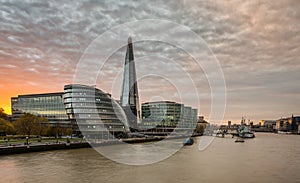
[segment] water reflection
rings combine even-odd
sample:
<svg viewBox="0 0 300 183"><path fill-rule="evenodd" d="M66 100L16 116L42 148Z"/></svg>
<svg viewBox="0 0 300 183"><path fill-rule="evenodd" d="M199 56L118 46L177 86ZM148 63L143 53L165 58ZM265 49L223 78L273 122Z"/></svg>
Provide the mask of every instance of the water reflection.
<svg viewBox="0 0 300 183"><path fill-rule="evenodd" d="M63 150L5 156L0 157L0 182L60 182L65 183L70 182L74 183L89 182L122 182L139 183L144 182L148 183L159 182L252 182L300 182L300 176L299 172L300 166L300 136L289 135L261 134L257 134L257 138L247 140L245 143L239 144L234 143L234 139L228 138L216 138L210 146L203 151L198 151L198 144L191 146L186 146L169 158L158 163L141 166L130 166L114 162L104 157L94 150L89 148L85 149ZM135 146L136 154L151 155L152 151L145 151L140 145ZM125 151L120 151L120 157L130 159L132 156ZM159 151L161 149L153 149L153 151Z"/></svg>

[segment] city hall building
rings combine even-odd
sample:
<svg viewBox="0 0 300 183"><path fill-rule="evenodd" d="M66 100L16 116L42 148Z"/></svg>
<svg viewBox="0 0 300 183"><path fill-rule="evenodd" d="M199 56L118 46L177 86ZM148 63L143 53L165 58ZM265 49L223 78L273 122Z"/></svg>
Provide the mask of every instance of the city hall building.
<svg viewBox="0 0 300 183"><path fill-rule="evenodd" d="M91 86L76 84L70 85L64 85L64 103L66 110L68 116L71 121L73 128L73 132L77 133L81 133L85 136L91 139L93 138L100 139L108 139L110 134L116 137L125 137L129 131L129 127L127 121L126 116L122 108L115 100L111 98L110 94L105 93L99 89Z"/></svg>

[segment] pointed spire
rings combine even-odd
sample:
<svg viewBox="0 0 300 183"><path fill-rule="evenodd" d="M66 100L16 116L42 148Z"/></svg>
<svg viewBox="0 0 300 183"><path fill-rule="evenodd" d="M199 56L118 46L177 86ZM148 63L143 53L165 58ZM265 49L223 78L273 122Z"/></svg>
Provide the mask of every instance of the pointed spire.
<svg viewBox="0 0 300 183"><path fill-rule="evenodd" d="M133 129L137 129L137 122L140 115L139 100L138 90L137 83L136 73L134 59L133 48L132 39L133 38L129 37L125 59L124 70L123 80L122 93L120 98L121 106L123 107L128 119L130 127Z"/></svg>
<svg viewBox="0 0 300 183"><path fill-rule="evenodd" d="M128 40L128 44L131 43L132 43L132 39L129 35Z"/></svg>

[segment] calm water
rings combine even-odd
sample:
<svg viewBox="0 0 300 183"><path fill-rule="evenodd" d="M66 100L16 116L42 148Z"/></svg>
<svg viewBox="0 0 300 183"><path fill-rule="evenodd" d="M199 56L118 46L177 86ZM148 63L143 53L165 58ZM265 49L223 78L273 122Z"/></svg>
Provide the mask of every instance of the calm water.
<svg viewBox="0 0 300 183"><path fill-rule="evenodd" d="M192 146L187 146L166 160L154 164L141 166L132 166L116 163L100 155L92 149L83 149L54 151L14 155L0 157L0 182L55 182L59 183L70 182L74 183L85 182L94 182L107 183L111 182L134 183L144 183L187 182L187 183L212 182L300 182L300 136L290 135L281 135L256 133L257 138L248 140L244 143L234 143L234 139L230 138L216 138L212 144L205 150L200 152L197 146L199 141Z"/></svg>

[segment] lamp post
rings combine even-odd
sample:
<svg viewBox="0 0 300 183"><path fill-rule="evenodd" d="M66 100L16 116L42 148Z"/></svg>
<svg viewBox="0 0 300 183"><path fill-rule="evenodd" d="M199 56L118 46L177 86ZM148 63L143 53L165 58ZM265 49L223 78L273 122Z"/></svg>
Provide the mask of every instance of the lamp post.
<svg viewBox="0 0 300 183"><path fill-rule="evenodd" d="M27 147L28 149L29 147L29 142L28 144L29 138L30 137L26 136L26 140L25 144Z"/></svg>

